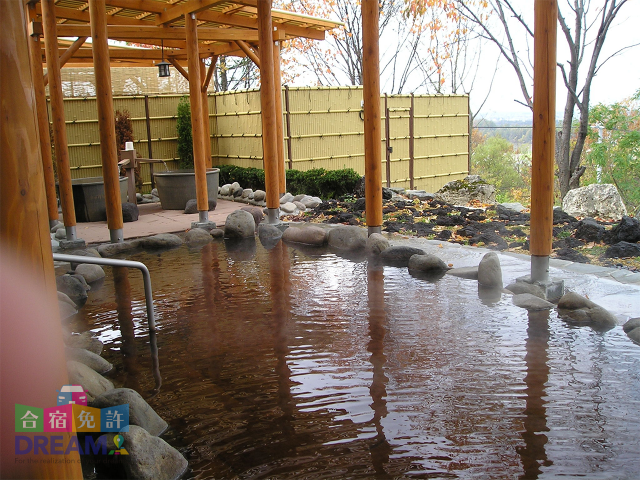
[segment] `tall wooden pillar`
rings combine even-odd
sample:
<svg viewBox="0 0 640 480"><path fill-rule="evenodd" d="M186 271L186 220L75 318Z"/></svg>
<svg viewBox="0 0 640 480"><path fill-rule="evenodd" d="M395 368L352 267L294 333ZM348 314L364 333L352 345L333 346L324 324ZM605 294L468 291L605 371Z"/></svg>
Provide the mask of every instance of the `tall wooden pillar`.
<svg viewBox="0 0 640 480"><path fill-rule="evenodd" d="M203 81L201 86L203 129L203 142L205 162L206 168L212 168L211 147L210 127L209 114L209 108L207 91L208 87L208 82L206 82L206 67L203 58L200 62L200 76Z"/></svg>
<svg viewBox="0 0 640 480"><path fill-rule="evenodd" d="M96 90L97 105L103 178L104 182L107 219L111 242L123 242L123 221L119 182L118 159L115 130L115 123L110 72L110 62L108 42L105 0L89 0L89 9L91 22L92 45Z"/></svg>
<svg viewBox="0 0 640 480"><path fill-rule="evenodd" d="M37 115L39 138L40 151L42 159L49 225L51 228L58 223L58 210L53 162L51 150L48 115L42 65L42 51L40 41L40 36L38 32L32 32L28 39L31 58L31 68L35 98ZM35 11L35 4L28 4L30 10Z"/></svg>
<svg viewBox="0 0 640 480"><path fill-rule="evenodd" d="M83 479L78 452L51 456L30 449L24 454L15 454L17 434L34 438L32 433L16 433L16 404L45 409L55 404L56 390L68 382L60 319L57 306L56 287L47 214L42 162L39 150L38 130L26 27L24 1L1 1L0 6L0 116L0 230L0 303L2 310L0 317L0 468L3 478L58 478ZM58 436L64 452L71 438L71 433L40 432L49 445L53 435ZM27 449L24 440L20 448Z"/></svg>
<svg viewBox="0 0 640 480"><path fill-rule="evenodd" d="M57 32L54 0L42 0L41 4L45 45L45 49L53 125L53 131L56 157L60 199L67 240L72 241L76 240L76 218L73 198L67 138L65 120L58 52Z"/></svg>
<svg viewBox="0 0 640 480"><path fill-rule="evenodd" d="M286 193L286 176L284 158L284 131L282 105L281 65L280 54L280 42L276 41L273 45L274 77L275 105L276 135L276 140L279 183L279 193L282 194Z"/></svg>
<svg viewBox="0 0 640 480"><path fill-rule="evenodd" d="M196 181L196 188L197 206L199 213L199 221L204 222L208 221L208 196L206 178L206 169L204 140L204 130L202 110L202 100L199 50L197 32L197 22L195 13L185 13L186 39L188 63L189 86L192 128L193 150Z"/></svg>
<svg viewBox="0 0 640 480"><path fill-rule="evenodd" d="M365 0L361 3L363 36L363 72L364 126L366 220L369 234L381 232L382 220L382 193L380 97L379 48L379 11L378 2Z"/></svg>
<svg viewBox="0 0 640 480"><path fill-rule="evenodd" d="M557 0L536 0L534 7L534 87L533 110L532 165L530 248L531 254L531 275L533 281L548 281L549 258L552 248L554 165L555 145L555 120L557 5Z"/></svg>
<svg viewBox="0 0 640 480"><path fill-rule="evenodd" d="M268 223L277 223L279 219L279 188L277 139L275 99L273 50L273 41L271 11L271 0L257 0L258 30L260 57L261 88L262 132L263 153L266 191L267 196L266 200L268 212Z"/></svg>

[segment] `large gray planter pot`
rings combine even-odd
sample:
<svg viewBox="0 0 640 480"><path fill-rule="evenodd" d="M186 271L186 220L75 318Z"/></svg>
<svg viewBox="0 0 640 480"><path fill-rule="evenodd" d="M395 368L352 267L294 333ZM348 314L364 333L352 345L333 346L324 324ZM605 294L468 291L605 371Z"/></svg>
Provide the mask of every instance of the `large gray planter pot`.
<svg viewBox="0 0 640 480"><path fill-rule="evenodd" d="M192 170L177 170L173 171L154 173L155 182L161 203L162 209L169 210L184 210L187 201L196 198L195 172ZM219 168L207 169L206 176L208 197L209 201L217 201L217 194L219 182Z"/></svg>
<svg viewBox="0 0 640 480"><path fill-rule="evenodd" d="M105 197L104 181L102 177L88 177L90 178L72 179L72 191L77 222L94 222L107 221ZM127 202L127 177L120 177L119 182L121 201L123 203Z"/></svg>

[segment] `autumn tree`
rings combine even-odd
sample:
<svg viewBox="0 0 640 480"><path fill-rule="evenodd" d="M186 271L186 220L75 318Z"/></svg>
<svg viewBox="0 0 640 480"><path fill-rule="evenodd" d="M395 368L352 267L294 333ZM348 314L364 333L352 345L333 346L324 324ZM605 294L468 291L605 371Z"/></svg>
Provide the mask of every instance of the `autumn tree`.
<svg viewBox="0 0 640 480"><path fill-rule="evenodd" d="M624 45L605 58L600 57L606 38L621 10L629 0L605 0L597 3L587 0L565 0L558 3L559 37L564 39L569 52L568 58L557 63L566 89L566 98L561 131L557 134L556 145L557 173L562 199L570 189L579 187L585 168L581 163L583 149L589 130L589 109L592 84L594 77L607 61L621 51L637 45ZM517 76L522 94L522 103L532 110L533 47L532 42L534 33L532 27L533 2L514 2L510 0L456 0L458 11L482 30L482 36L498 47L501 55L512 67ZM487 5L491 9L493 22L489 17L485 9ZM571 135L575 117L577 118L575 135Z"/></svg>

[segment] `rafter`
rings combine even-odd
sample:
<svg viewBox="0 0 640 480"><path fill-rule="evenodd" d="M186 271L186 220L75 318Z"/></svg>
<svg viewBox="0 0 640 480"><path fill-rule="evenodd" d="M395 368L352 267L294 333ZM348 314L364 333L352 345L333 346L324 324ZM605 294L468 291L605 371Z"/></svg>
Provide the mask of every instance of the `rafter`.
<svg viewBox="0 0 640 480"><path fill-rule="evenodd" d="M186 32L185 27L170 27L164 28L160 27L140 26L111 26L107 27L108 37L115 40L137 40L154 39L177 40L185 38ZM249 31L241 29L223 28L198 28L198 37L200 40L219 41L230 41L239 39L249 41L257 41L258 37L257 32ZM91 34L90 25L59 25L57 29L57 33L59 37L78 36L87 36Z"/></svg>
<svg viewBox="0 0 640 480"><path fill-rule="evenodd" d="M191 0L178 5L166 11L156 15L156 25L167 25L189 13L197 13L203 10L205 10L211 7L225 2L227 0Z"/></svg>

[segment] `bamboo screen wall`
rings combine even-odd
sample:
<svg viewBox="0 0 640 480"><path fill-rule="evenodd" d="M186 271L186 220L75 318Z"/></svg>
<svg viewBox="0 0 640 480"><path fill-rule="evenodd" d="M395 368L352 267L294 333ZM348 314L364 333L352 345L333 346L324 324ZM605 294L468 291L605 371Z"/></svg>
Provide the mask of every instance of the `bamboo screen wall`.
<svg viewBox="0 0 640 480"><path fill-rule="evenodd" d="M462 178L468 173L469 149L468 97L456 95L420 96L413 97L414 107L411 111L412 96L391 96L381 98L382 128L382 168L383 186L411 188L410 171L413 164L414 188L433 192L449 181ZM283 88L283 113L285 128L285 159L288 168L303 170L318 168L332 169L351 168L364 175L364 124L361 113L362 87L326 88ZM261 120L259 91L251 90L209 94L209 104L213 165L230 164L262 168ZM139 157L163 159L169 169L176 168L176 111L181 95L114 96L114 110L129 110L133 122L134 144ZM66 98L65 109L72 178L102 176L101 168L96 103L95 98ZM150 166L143 163L142 170L146 192L150 189ZM147 124L151 135L151 154L147 137ZM166 169L163 165L155 164L156 171ZM391 151L387 154L387 135ZM410 153L413 142L413 161Z"/></svg>

